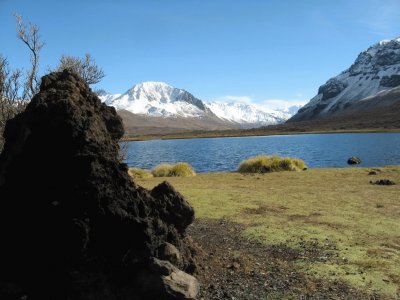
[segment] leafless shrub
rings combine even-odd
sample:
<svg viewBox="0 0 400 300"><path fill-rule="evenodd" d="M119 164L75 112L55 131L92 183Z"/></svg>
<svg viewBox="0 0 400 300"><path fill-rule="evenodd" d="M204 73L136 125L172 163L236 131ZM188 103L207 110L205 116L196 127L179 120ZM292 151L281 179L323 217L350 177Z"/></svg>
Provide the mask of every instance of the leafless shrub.
<svg viewBox="0 0 400 300"><path fill-rule="evenodd" d="M10 69L8 61L4 57L0 55L0 153L3 147L3 133L7 120L11 119L17 114L25 109L27 102L22 98L21 93L21 87L23 79L22 70L18 69L12 70Z"/></svg>
<svg viewBox="0 0 400 300"><path fill-rule="evenodd" d="M17 25L17 37L28 47L30 54L30 68L26 70L20 69L12 69L9 64L8 60L0 54L0 152L2 151L3 145L3 132L7 121L24 110L27 104L39 90L40 82L40 77L38 76L39 60L40 51L44 45L40 38L38 26L31 23L27 26L23 21L22 15L14 14ZM65 55L61 56L59 64L54 71L61 71L65 69L71 69L77 73L89 84L94 84L99 82L105 76L103 71L96 63L89 53L83 58ZM128 146L123 146L121 153L127 153L127 150L123 150ZM122 161L125 155L121 155Z"/></svg>
<svg viewBox="0 0 400 300"><path fill-rule="evenodd" d="M14 14L17 24L17 36L28 48L30 52L30 60L31 64L29 70L15 69L11 68L8 61L4 56L0 54L0 152L3 147L3 133L6 122L17 114L24 110L28 102L38 91L40 83L38 75L39 57L39 53L45 43L40 42L39 27L31 23L27 26L25 25L21 16L17 14Z"/></svg>
<svg viewBox="0 0 400 300"><path fill-rule="evenodd" d="M56 71L61 71L65 69L69 69L75 72L81 76L85 80L87 84L95 84L101 81L105 75L103 70L97 65L95 61L90 54L86 54L84 58L82 58L66 55L62 55L60 59L59 65L57 66Z"/></svg>

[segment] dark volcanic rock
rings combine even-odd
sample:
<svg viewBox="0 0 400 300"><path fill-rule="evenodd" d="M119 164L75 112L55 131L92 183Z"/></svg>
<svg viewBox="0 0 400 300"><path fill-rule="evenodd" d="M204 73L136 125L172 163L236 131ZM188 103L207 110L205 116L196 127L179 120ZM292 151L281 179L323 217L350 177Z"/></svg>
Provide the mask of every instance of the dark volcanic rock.
<svg viewBox="0 0 400 300"><path fill-rule="evenodd" d="M357 157L353 156L354 157L349 158L347 162L349 165L358 164L362 163L361 162L361 159Z"/></svg>
<svg viewBox="0 0 400 300"><path fill-rule="evenodd" d="M119 150L118 141L123 134L122 124L114 109L103 104L78 75L65 71L43 77L40 92L32 100L25 111L8 122L4 134L6 141L4 149L0 156L0 233L1 237L0 258L0 299L18 299L25 296L29 299L150 299L145 295L140 295L134 281L138 274L149 269L149 261L158 255L158 248L167 242L173 245L181 254L180 269L194 266L185 238L185 229L194 219L194 209L169 184L164 183L150 192L134 184L127 173L127 166L118 161Z"/></svg>

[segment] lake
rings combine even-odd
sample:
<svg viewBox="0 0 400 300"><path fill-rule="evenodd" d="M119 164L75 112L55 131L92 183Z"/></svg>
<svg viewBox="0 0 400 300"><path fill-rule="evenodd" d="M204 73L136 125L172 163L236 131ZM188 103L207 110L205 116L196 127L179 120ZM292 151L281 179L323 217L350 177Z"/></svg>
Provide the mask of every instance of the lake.
<svg viewBox="0 0 400 300"><path fill-rule="evenodd" d="M125 162L131 167L151 169L161 163L173 163L182 161L190 163L194 168L196 172L206 172L235 171L242 160L262 154L294 157L303 159L310 168L347 167L347 159L352 156L359 156L362 160L361 166L367 167L400 164L400 133L344 133L342 134L316 134L238 137L188 139L172 140L157 140L129 142Z"/></svg>

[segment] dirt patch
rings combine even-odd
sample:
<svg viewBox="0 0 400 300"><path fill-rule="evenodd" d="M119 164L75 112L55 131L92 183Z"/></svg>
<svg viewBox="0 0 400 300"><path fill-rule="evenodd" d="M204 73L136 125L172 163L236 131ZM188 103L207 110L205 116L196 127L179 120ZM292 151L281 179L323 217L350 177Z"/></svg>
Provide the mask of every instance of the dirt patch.
<svg viewBox="0 0 400 300"><path fill-rule="evenodd" d="M262 204L264 205L261 205L256 208L248 208L244 209L244 214L258 214L260 215L270 213L280 213L288 209L287 207L283 206L273 206Z"/></svg>
<svg viewBox="0 0 400 300"><path fill-rule="evenodd" d="M255 240L249 239L242 235L245 226L223 220L195 220L188 230L193 239L199 246L197 253L198 268L196 277L201 281L200 299L280 299L284 298L305 299L379 299L377 295L369 295L349 286L345 283L340 281L325 281L308 275L297 270L294 263L300 260L311 261L315 260L326 261L335 258L335 245L329 242L323 243L319 241L299 241L299 249L293 249L283 244L271 246L266 246Z"/></svg>
<svg viewBox="0 0 400 300"><path fill-rule="evenodd" d="M325 226L336 229L344 227L342 226L344 225L337 223L323 221L316 219L321 216L322 216L322 214L317 212L315 212L308 215L294 214L287 216L288 221L303 221L304 223L321 226Z"/></svg>

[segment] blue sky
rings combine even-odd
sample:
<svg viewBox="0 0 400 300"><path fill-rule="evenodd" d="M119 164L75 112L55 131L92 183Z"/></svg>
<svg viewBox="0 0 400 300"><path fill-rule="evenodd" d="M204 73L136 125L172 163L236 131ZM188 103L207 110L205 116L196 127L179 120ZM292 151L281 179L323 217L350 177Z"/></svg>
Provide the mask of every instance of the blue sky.
<svg viewBox="0 0 400 300"><path fill-rule="evenodd" d="M7 57L13 66L22 67L29 63L27 48L16 38L16 27L12 12L18 12L27 20L39 25L42 39L46 44L41 53L41 74L50 66L55 66L62 53L80 57L89 52L103 68L107 76L97 85L113 93L124 92L134 84L145 81L163 81L174 86L186 89L202 100L230 100L281 105L288 101L292 103L307 101L316 94L318 87L331 77L349 67L359 53L380 40L400 36L400 0L390 0L202 0L71 0L67 1L31 0L0 0L0 52Z"/></svg>

